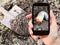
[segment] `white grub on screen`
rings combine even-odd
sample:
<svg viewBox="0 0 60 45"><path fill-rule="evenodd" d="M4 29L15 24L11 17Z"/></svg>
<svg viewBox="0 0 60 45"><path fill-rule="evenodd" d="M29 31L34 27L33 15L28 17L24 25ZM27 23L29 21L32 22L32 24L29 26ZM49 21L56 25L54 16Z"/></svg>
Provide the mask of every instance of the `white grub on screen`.
<svg viewBox="0 0 60 45"><path fill-rule="evenodd" d="M40 11L42 12L39 12L37 17L35 18L36 22L40 23L41 22L42 22L45 17L45 20L48 20L48 13L44 11Z"/></svg>

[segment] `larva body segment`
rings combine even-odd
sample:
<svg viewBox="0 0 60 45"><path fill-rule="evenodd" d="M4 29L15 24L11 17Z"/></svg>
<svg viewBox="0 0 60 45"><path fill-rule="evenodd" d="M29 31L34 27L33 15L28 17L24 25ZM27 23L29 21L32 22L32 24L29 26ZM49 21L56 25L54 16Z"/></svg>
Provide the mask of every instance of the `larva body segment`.
<svg viewBox="0 0 60 45"><path fill-rule="evenodd" d="M37 17L35 18L36 22L41 23L45 17L46 20L48 20L48 14L44 11L40 11L42 12L39 12Z"/></svg>

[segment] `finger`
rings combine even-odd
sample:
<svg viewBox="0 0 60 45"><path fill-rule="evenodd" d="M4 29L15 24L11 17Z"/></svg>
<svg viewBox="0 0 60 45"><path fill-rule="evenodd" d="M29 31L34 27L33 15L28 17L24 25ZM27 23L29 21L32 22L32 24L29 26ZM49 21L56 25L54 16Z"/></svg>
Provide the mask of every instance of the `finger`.
<svg viewBox="0 0 60 45"><path fill-rule="evenodd" d="M30 34L33 34L32 30L33 26L32 21L31 19L28 24L29 26L29 30Z"/></svg>
<svg viewBox="0 0 60 45"><path fill-rule="evenodd" d="M33 35L32 27L33 28L32 20L30 20L28 24L29 26L29 32L32 38L38 38L38 36Z"/></svg>
<svg viewBox="0 0 60 45"><path fill-rule="evenodd" d="M30 20L28 24L30 28L33 28L32 20Z"/></svg>
<svg viewBox="0 0 60 45"><path fill-rule="evenodd" d="M47 35L46 35L42 36L38 36L42 39L47 37Z"/></svg>
<svg viewBox="0 0 60 45"><path fill-rule="evenodd" d="M29 27L29 31L30 35L33 35L33 32L31 27Z"/></svg>
<svg viewBox="0 0 60 45"><path fill-rule="evenodd" d="M30 14L25 17L27 18L32 18L32 14Z"/></svg>
<svg viewBox="0 0 60 45"><path fill-rule="evenodd" d="M39 38L39 36L37 35L33 35L32 33L31 37L37 39L35 38Z"/></svg>
<svg viewBox="0 0 60 45"><path fill-rule="evenodd" d="M50 10L50 24L55 23L56 23L56 20L52 10Z"/></svg>

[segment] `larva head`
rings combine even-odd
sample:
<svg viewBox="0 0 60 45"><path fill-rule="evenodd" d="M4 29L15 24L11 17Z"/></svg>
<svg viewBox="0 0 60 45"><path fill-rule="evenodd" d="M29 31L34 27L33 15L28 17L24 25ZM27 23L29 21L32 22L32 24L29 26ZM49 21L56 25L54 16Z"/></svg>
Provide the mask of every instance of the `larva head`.
<svg viewBox="0 0 60 45"><path fill-rule="evenodd" d="M42 23L43 20L36 18L35 17L35 21L38 23Z"/></svg>

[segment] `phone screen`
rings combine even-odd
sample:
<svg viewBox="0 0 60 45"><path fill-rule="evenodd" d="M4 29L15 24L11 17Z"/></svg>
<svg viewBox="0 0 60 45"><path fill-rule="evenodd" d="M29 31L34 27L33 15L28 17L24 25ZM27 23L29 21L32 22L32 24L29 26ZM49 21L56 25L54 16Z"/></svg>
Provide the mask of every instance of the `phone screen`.
<svg viewBox="0 0 60 45"><path fill-rule="evenodd" d="M32 17L33 29L33 33L36 35L45 35L49 34L50 26L50 8L48 3L35 3L34 5L33 3L32 12Z"/></svg>

